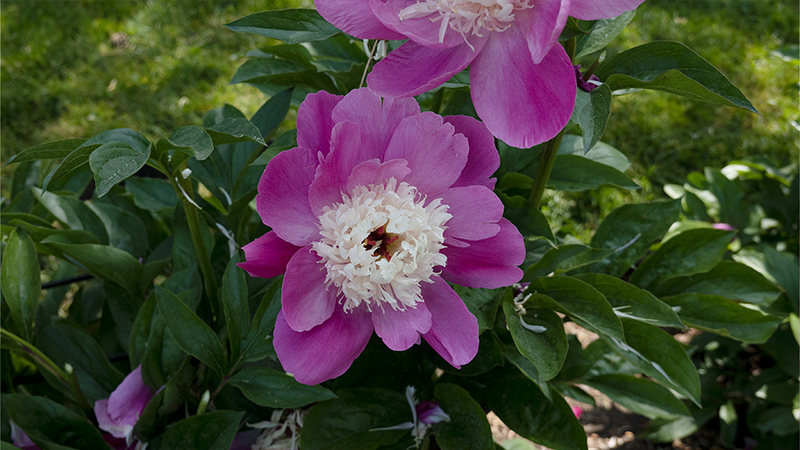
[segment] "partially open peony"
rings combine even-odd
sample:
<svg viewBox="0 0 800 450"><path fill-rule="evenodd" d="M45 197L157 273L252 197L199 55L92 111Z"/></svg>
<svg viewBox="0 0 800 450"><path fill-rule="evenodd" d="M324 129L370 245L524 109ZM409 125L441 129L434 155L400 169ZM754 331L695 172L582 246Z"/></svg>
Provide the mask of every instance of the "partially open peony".
<svg viewBox="0 0 800 450"><path fill-rule="evenodd" d="M435 88L469 66L471 93L476 111L493 135L515 147L527 148L553 138L569 121L575 104L576 86L572 64L558 38L569 16L589 20L612 17L635 8L645 0L315 0L315 6L324 18L343 31L362 39L409 40L375 65L368 78L368 85L381 95L396 97L414 96Z"/></svg>
<svg viewBox="0 0 800 450"><path fill-rule="evenodd" d="M278 154L268 165L258 186L257 209L263 221L273 230L244 247L247 260L239 265L252 275L267 278L284 274L281 308L274 331L274 346L282 365L302 383L314 384L342 375L363 350L374 331L392 350L403 351L424 339L446 360L456 368L471 361L478 349L478 322L446 281L470 287L496 288L520 281L525 251L522 236L510 222L502 218L503 205L492 190L495 180L490 177L500 164L493 138L480 121L464 116L443 117L421 110L414 99L382 99L369 89L358 89L343 97L323 92L309 95L298 111L298 147Z"/></svg>

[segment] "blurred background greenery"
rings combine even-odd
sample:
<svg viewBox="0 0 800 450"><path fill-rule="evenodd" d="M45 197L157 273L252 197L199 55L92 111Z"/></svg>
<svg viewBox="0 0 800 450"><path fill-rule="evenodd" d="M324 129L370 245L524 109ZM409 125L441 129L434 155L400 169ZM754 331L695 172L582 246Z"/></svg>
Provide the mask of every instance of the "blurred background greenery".
<svg viewBox="0 0 800 450"><path fill-rule="evenodd" d="M224 24L260 10L312 6L312 0L233 0L71 1L3 0L1 46L2 161L32 145L60 139L90 136L118 126L132 128L155 140L182 126L199 124L205 112L228 102L251 116L266 98L256 89L247 85L228 85L236 69L246 60L247 51L271 44L269 40L228 30ZM778 167L797 162L800 143L798 104L798 2L794 0L646 0L631 23L608 51L612 53L654 40L682 41L722 71L745 93L761 114L706 104L658 92L640 92L615 98L609 127L603 139L626 154L633 162L632 172L645 188L638 196L661 195L659 187L667 183L681 183L689 172L708 166L721 167L732 160L766 158ZM597 193L573 196L595 206L581 214L602 213L619 202L620 193L604 189Z"/></svg>

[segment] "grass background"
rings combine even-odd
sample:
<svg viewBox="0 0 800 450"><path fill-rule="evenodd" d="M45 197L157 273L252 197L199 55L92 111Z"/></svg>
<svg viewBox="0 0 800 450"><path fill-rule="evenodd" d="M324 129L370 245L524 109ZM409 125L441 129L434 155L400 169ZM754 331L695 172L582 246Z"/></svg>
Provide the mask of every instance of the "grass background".
<svg viewBox="0 0 800 450"><path fill-rule="evenodd" d="M2 161L27 147L44 142L75 137L88 137L111 128L128 127L141 132L154 141L183 126L199 124L204 113L229 102L251 116L266 99L252 86L227 84L249 50L271 44L270 40L230 31L223 25L253 12L288 7L311 7L311 0L227 0L85 1L3 0L1 20L0 153ZM798 61L781 56L798 52L798 2L794 0L646 0L629 26L608 50L613 53L654 40L682 41L722 71L750 100L762 115L698 102L663 93L645 91L615 98L605 141L627 154L634 164L632 171L645 187L642 195L658 195L661 183L681 183L688 172L708 166L720 167L732 160L765 158L780 166L798 161ZM587 195L596 203L617 204L619 194L606 190Z"/></svg>

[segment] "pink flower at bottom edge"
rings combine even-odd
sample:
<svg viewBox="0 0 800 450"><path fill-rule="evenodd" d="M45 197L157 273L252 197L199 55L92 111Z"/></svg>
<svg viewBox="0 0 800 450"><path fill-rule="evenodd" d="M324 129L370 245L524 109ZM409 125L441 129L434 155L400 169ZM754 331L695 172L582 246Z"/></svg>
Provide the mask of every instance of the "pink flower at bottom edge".
<svg viewBox="0 0 800 450"><path fill-rule="evenodd" d="M613 17L636 8L644 0L322 0L316 0L315 5L322 16L338 28L361 39L409 40L377 63L368 78L368 86L384 96L401 97L414 96L438 87L469 66L471 93L476 111L493 135L515 147L528 148L552 138L568 123L574 108L577 87L570 59L557 40L569 16L589 20Z"/></svg>
<svg viewBox="0 0 800 450"><path fill-rule="evenodd" d="M125 439L127 444L130 444L132 431L140 415L154 395L152 389L144 383L141 373L141 366L137 366L120 384L110 395L108 399L95 401L94 408L99 427L116 438Z"/></svg>
<svg viewBox="0 0 800 450"><path fill-rule="evenodd" d="M514 226L502 217L503 205L492 190L495 180L490 177L500 164L493 138L480 121L464 116L443 117L421 110L414 99L382 99L368 89L358 89L343 97L321 92L309 95L298 111L298 147L278 154L268 165L258 186L257 209L263 221L273 230L245 246L246 262L239 264L253 276L274 277L284 273L281 308L274 331L274 347L284 368L304 384L316 384L343 374L365 347L374 330L391 350L403 351L424 339L455 368L472 360L478 349L478 322L446 281L470 287L496 288L513 284L522 278L521 264L525 255L523 238Z"/></svg>

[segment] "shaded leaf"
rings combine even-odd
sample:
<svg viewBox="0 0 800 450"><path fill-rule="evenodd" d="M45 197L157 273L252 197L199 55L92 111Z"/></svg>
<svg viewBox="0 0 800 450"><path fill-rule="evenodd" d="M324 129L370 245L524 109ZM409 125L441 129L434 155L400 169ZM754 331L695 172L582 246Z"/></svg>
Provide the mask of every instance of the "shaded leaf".
<svg viewBox="0 0 800 450"><path fill-rule="evenodd" d="M156 286L155 291L158 308L166 323L169 330L183 351L193 356L217 372L221 377L224 373L227 365L225 352L214 331L191 310L179 297L163 288Z"/></svg>
<svg viewBox="0 0 800 450"><path fill-rule="evenodd" d="M639 265L630 278L631 283L644 288L672 277L690 275L707 271L714 267L721 259L735 233L722 230L701 228L688 230L674 237L661 245L654 253L650 255Z"/></svg>
<svg viewBox="0 0 800 450"><path fill-rule="evenodd" d="M457 385L448 383L438 383L434 389L434 397L444 412L450 416L450 420L441 422L434 425L433 430L435 434L437 444L444 450L482 449L493 450L495 447L490 426L485 413L479 404L470 396L469 392Z"/></svg>
<svg viewBox="0 0 800 450"><path fill-rule="evenodd" d="M167 429L161 442L161 447L173 450L229 450L241 421L244 416L244 412L227 411L223 410L192 416L179 421Z"/></svg>
<svg viewBox="0 0 800 450"><path fill-rule="evenodd" d="M2 287L2 294L17 328L26 341L31 342L33 338L33 330L41 289L37 254L34 243L24 230L15 229L10 235L3 251L2 264L0 271L0 287Z"/></svg>
<svg viewBox="0 0 800 450"><path fill-rule="evenodd" d="M677 311L683 322L693 327L749 343L764 343L783 320L779 317L768 315L756 310L748 308L728 299L715 295L699 294L692 293L661 298Z"/></svg>
<svg viewBox="0 0 800 450"><path fill-rule="evenodd" d="M554 378L561 368L567 354L568 344L563 324L561 319L554 311L544 308L525 308L517 312L513 299L507 294L502 304L508 328L519 352L533 364L538 374L537 382L541 383Z"/></svg>
<svg viewBox="0 0 800 450"><path fill-rule="evenodd" d="M320 386L310 386L299 383L292 377L282 372L264 367L249 367L240 371L229 380L230 384L240 389L246 397L258 405L273 408L299 408L313 403L338 398L333 392Z"/></svg>
<svg viewBox="0 0 800 450"><path fill-rule="evenodd" d="M696 404L700 406L700 382L698 373L681 344L668 334L656 326L633 320L622 318L626 342L622 342L609 337L603 337L605 342L628 361L636 366L646 375L653 378L663 385L687 397Z"/></svg>
<svg viewBox="0 0 800 450"><path fill-rule="evenodd" d="M689 414L683 403L679 400L666 388L648 379L622 374L607 374L581 380L581 383L592 387L607 395L614 401L636 413L652 419L657 418L669 418L679 415L685 416Z"/></svg>

